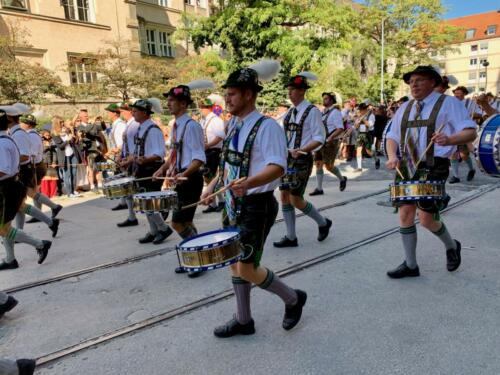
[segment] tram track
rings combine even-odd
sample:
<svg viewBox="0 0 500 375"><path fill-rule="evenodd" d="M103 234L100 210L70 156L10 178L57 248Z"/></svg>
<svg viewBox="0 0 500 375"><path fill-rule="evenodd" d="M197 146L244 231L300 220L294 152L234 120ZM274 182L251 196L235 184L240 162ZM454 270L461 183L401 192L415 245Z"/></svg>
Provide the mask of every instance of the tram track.
<svg viewBox="0 0 500 375"><path fill-rule="evenodd" d="M83 351L111 341L117 338L122 337L187 314L197 310L225 300L233 296L234 294L232 289L227 289L211 295L189 303L130 325L125 326L83 341L37 358L37 367L41 367L55 362L67 356L76 354ZM364 239L345 246L339 249L333 250L323 254L289 266L276 272L280 277L284 277L294 274L336 258L364 246L382 239L398 232L399 227L393 227ZM475 193L465 197L449 205L443 212L447 212L453 209L461 206L479 197L500 187L498 183L479 188ZM372 193L372 196L378 194Z"/></svg>
<svg viewBox="0 0 500 375"><path fill-rule="evenodd" d="M117 267L134 263L157 256L163 255L175 251L175 246L171 246L143 254L123 259L85 268L78 270L65 273L44 279L26 283L4 289L3 291L10 294L38 287L81 276L98 271ZM374 196L380 195L387 192L387 189L382 189L350 199L319 207L318 210L322 211L337 207L343 206L362 200L368 199ZM276 220L275 223L280 223L285 220L281 218ZM296 217L303 217L304 213L296 214Z"/></svg>

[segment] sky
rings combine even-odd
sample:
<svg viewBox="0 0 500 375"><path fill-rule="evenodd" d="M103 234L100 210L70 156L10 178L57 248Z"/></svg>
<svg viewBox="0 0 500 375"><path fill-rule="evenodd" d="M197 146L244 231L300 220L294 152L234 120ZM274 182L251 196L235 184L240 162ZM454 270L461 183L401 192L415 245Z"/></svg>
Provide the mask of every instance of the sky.
<svg viewBox="0 0 500 375"><path fill-rule="evenodd" d="M454 18L474 14L482 13L486 12L493 11L500 9L500 0L442 0L444 6L449 10L445 13L444 18Z"/></svg>

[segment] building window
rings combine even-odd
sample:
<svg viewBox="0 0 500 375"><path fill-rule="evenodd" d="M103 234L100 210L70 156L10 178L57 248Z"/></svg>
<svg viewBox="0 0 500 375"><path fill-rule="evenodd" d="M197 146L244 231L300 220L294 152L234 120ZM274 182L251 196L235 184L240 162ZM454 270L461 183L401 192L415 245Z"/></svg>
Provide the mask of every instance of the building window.
<svg viewBox="0 0 500 375"><path fill-rule="evenodd" d="M156 0L158 5L165 7L167 7L168 6L167 1L168 0Z"/></svg>
<svg viewBox="0 0 500 375"><path fill-rule="evenodd" d="M479 78L481 79L485 79L486 77L486 72L484 71L480 72L479 73Z"/></svg>
<svg viewBox="0 0 500 375"><path fill-rule="evenodd" d="M205 8L206 8L206 0L184 0L185 4L189 5L194 6Z"/></svg>
<svg viewBox="0 0 500 375"><path fill-rule="evenodd" d="M27 7L26 0L1 0L2 7L7 8L12 8L16 9L27 10Z"/></svg>
<svg viewBox="0 0 500 375"><path fill-rule="evenodd" d="M480 45L480 49L483 50L488 50L488 44L486 41L485 43L481 43Z"/></svg>
<svg viewBox="0 0 500 375"><path fill-rule="evenodd" d="M470 66L474 66L477 65L477 58L474 58L470 59Z"/></svg>
<svg viewBox="0 0 500 375"><path fill-rule="evenodd" d="M470 39L474 38L475 34L475 29L470 29L466 31L466 35L465 37L466 39Z"/></svg>
<svg viewBox="0 0 500 375"><path fill-rule="evenodd" d="M475 80L477 76L476 73L476 71L472 71L470 72L469 73L469 80Z"/></svg>
<svg viewBox="0 0 500 375"><path fill-rule="evenodd" d="M61 0L61 3L64 8L65 18L67 19L85 22L94 22L94 18L92 13L91 2L93 0Z"/></svg>
<svg viewBox="0 0 500 375"><path fill-rule="evenodd" d="M476 43L475 45L471 45L471 52L477 52L478 50L478 46Z"/></svg>
<svg viewBox="0 0 500 375"><path fill-rule="evenodd" d="M170 38L171 38L171 34L166 32L153 29L146 29L146 37L147 53L150 55L164 57L174 57L174 52Z"/></svg>
<svg viewBox="0 0 500 375"><path fill-rule="evenodd" d="M73 56L69 56L68 61L69 59L70 80L73 85L93 83L97 81L97 75L93 68L95 63L95 59L85 57Z"/></svg>
<svg viewBox="0 0 500 375"><path fill-rule="evenodd" d="M497 25L489 25L487 28L486 34L489 35L495 35L496 33Z"/></svg>

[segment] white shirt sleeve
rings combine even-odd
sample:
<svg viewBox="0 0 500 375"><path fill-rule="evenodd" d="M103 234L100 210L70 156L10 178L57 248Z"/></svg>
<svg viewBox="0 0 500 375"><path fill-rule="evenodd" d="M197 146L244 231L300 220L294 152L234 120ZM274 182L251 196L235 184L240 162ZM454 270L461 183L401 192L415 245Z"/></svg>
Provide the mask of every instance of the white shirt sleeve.
<svg viewBox="0 0 500 375"><path fill-rule="evenodd" d="M375 116L372 112L368 117L368 119L367 120L369 125L368 126L369 130L373 130L374 129L374 125L376 120Z"/></svg>
<svg viewBox="0 0 500 375"><path fill-rule="evenodd" d="M326 135L325 132L325 128L322 121L322 117L321 113L318 108L315 107L310 110L308 122L310 129L312 141L316 141L322 144L325 142Z"/></svg>
<svg viewBox="0 0 500 375"><path fill-rule="evenodd" d="M449 106L446 112L447 122L450 124L454 131L453 133L459 132L465 129L469 128L476 129L477 125L471 118L468 111L465 107L462 102L455 98L450 96L446 98ZM436 127L438 126L436 123Z"/></svg>
<svg viewBox="0 0 500 375"><path fill-rule="evenodd" d="M330 128L337 129L343 129L343 122L342 113L338 110L333 110L328 119L327 123L329 130Z"/></svg>
<svg viewBox="0 0 500 375"><path fill-rule="evenodd" d="M114 141L116 145L118 148L122 148L123 144L123 136L127 126L125 122L119 122L117 125L117 126L114 133Z"/></svg>
<svg viewBox="0 0 500 375"><path fill-rule="evenodd" d="M29 135L28 137L27 133L22 133L22 131L16 131L12 136L13 139L18 147L21 156L28 156L28 157L32 155L31 146L31 144L29 140Z"/></svg>
<svg viewBox="0 0 500 375"><path fill-rule="evenodd" d="M213 128L212 131L213 135L222 139L226 138L225 137L224 121L219 117L217 116L212 120L212 124Z"/></svg>
<svg viewBox="0 0 500 375"><path fill-rule="evenodd" d="M189 120L185 126L187 126L184 136L183 140L186 144L182 147L186 147L189 148L191 155L191 160L188 160L188 164L191 164L193 160L198 160L204 163L206 162L205 150L204 141L204 136L202 127L194 121Z"/></svg>
<svg viewBox="0 0 500 375"><path fill-rule="evenodd" d="M265 163L265 165L275 164L281 166L285 171L287 167L287 157L288 153L286 143L286 137L283 129L275 120L269 119L264 122L259 129L259 135L258 139L259 143L259 151L262 152Z"/></svg>
<svg viewBox="0 0 500 375"><path fill-rule="evenodd" d="M166 153L164 141L163 134L159 128L153 128L149 130L148 135L146 139L145 149L147 150L146 157L151 157L155 155L160 157L163 159Z"/></svg>

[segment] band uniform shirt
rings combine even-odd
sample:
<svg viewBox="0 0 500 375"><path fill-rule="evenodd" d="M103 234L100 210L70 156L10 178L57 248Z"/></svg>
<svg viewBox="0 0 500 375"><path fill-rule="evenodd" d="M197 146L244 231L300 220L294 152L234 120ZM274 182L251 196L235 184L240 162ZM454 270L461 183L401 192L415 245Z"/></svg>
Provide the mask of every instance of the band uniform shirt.
<svg viewBox="0 0 500 375"><path fill-rule="evenodd" d="M286 172L287 164L287 157L288 153L286 143L286 137L283 129L273 118L266 118L260 126L256 135L251 152L250 163L250 167L248 173L249 178L261 172L267 166L271 164L278 165ZM230 142L229 149L241 153L243 152L247 139L256 123L263 115L255 110L242 119L235 117L229 123L228 136L232 133L233 129L240 120L244 122L239 132L238 150L234 149L233 142ZM248 190L246 195L249 195L273 191L280 185L280 179L278 178L269 183ZM227 173L229 168L228 163L224 164Z"/></svg>
<svg viewBox="0 0 500 375"><path fill-rule="evenodd" d="M466 98L462 101L461 101L465 106L468 112L470 117L472 118L474 114L476 114L481 115L482 111L478 104L473 100L470 98Z"/></svg>
<svg viewBox="0 0 500 375"><path fill-rule="evenodd" d="M223 141L225 137L224 121L218 116L211 112L203 121L202 126L205 132L207 143L211 142L217 137L221 138L221 141L211 148L221 149L223 145Z"/></svg>
<svg viewBox="0 0 500 375"><path fill-rule="evenodd" d="M133 154L135 149L135 145L134 141L140 124L132 117L127 121L126 126L125 132L127 136L127 143L128 149L130 154ZM122 147L122 157L125 157L130 155L126 155L126 152L125 147ZM122 141L122 146L123 144L123 139Z"/></svg>
<svg viewBox="0 0 500 375"><path fill-rule="evenodd" d="M312 151L319 150L325 141L326 133L322 118L322 114L318 108L314 106L310 111L303 125L302 136L300 147L301 149L313 141L316 141L322 144ZM311 103L307 100L303 100L299 105L290 109L292 111L292 115L289 122L298 124L307 108ZM295 140L296 133L293 132L292 138L288 140L288 148L293 149ZM297 113L295 117L293 113L294 108L297 108Z"/></svg>
<svg viewBox="0 0 500 375"><path fill-rule="evenodd" d="M19 124L18 124L10 129L9 134L16 144L19 150L20 156L27 156L29 159L26 161L21 163L22 165L26 165L30 163L32 154L31 149L32 148L30 138L27 132L22 129Z"/></svg>
<svg viewBox="0 0 500 375"><path fill-rule="evenodd" d="M342 114L339 110L335 108L333 109L327 114L326 113L329 109L325 108L325 112L322 115L322 119L327 121L326 122L327 130L328 130L328 134L330 134L337 129L343 129L343 121ZM325 116L327 116L326 120L325 117Z"/></svg>
<svg viewBox="0 0 500 375"><path fill-rule="evenodd" d="M35 163L36 164L37 164L43 161L43 155L44 151L42 138L41 137L35 129L31 129L27 132L29 137L31 146L31 155Z"/></svg>
<svg viewBox="0 0 500 375"><path fill-rule="evenodd" d="M6 175L0 177L0 181L5 180L14 176L19 172L20 155L18 149L14 143L12 139L7 139L3 137L6 136L10 138L7 131L0 131L0 150L0 171Z"/></svg>
<svg viewBox="0 0 500 375"><path fill-rule="evenodd" d="M163 135L162 131L158 128L152 128L148 133L144 146L144 154L143 156L147 158L155 156L159 157L163 160L165 156L166 152ZM153 126L157 126L153 120L149 119L139 125L137 135L138 133L139 138L142 138L147 129ZM139 152L138 148L134 148L134 154L137 156Z"/></svg>
<svg viewBox="0 0 500 375"><path fill-rule="evenodd" d="M435 128L436 132L443 123L445 125L441 132L449 136L469 128L476 129L477 125L470 117L464 105L457 98L446 95L436 120ZM397 111L392 121L390 130L387 133L386 138L393 139L399 146L401 143L401 138L405 136L401 134L401 124L404 113L409 102L405 102ZM441 94L434 92L423 99L424 105L421 114L421 119L425 120L429 118L434 106ZM442 146L435 144L434 149L434 157L449 158L456 149L456 146ZM418 155L420 159L427 146L427 129L423 127L419 128ZM415 99L409 115L410 121L415 119L416 106L417 102Z"/></svg>
<svg viewBox="0 0 500 375"><path fill-rule="evenodd" d="M181 171L189 167L193 160L198 160L205 164L206 162L204 134L201 125L195 121L186 113L174 120L177 125L176 134L176 142L182 142L182 150L178 150L177 162ZM170 139L173 139L173 134L174 130L172 126ZM182 160L179 160L179 156L181 156Z"/></svg>
<svg viewBox="0 0 500 375"><path fill-rule="evenodd" d="M119 118L113 122L111 130L111 137L116 148L122 148L123 144L123 135L127 127L127 123L126 123L120 118Z"/></svg>
<svg viewBox="0 0 500 375"><path fill-rule="evenodd" d="M361 123L358 129L359 132L361 133L365 133L369 131L374 129L376 118L374 114L370 112L367 117L366 119L368 122L368 126L363 123ZM361 119L363 117L367 114L360 116Z"/></svg>

